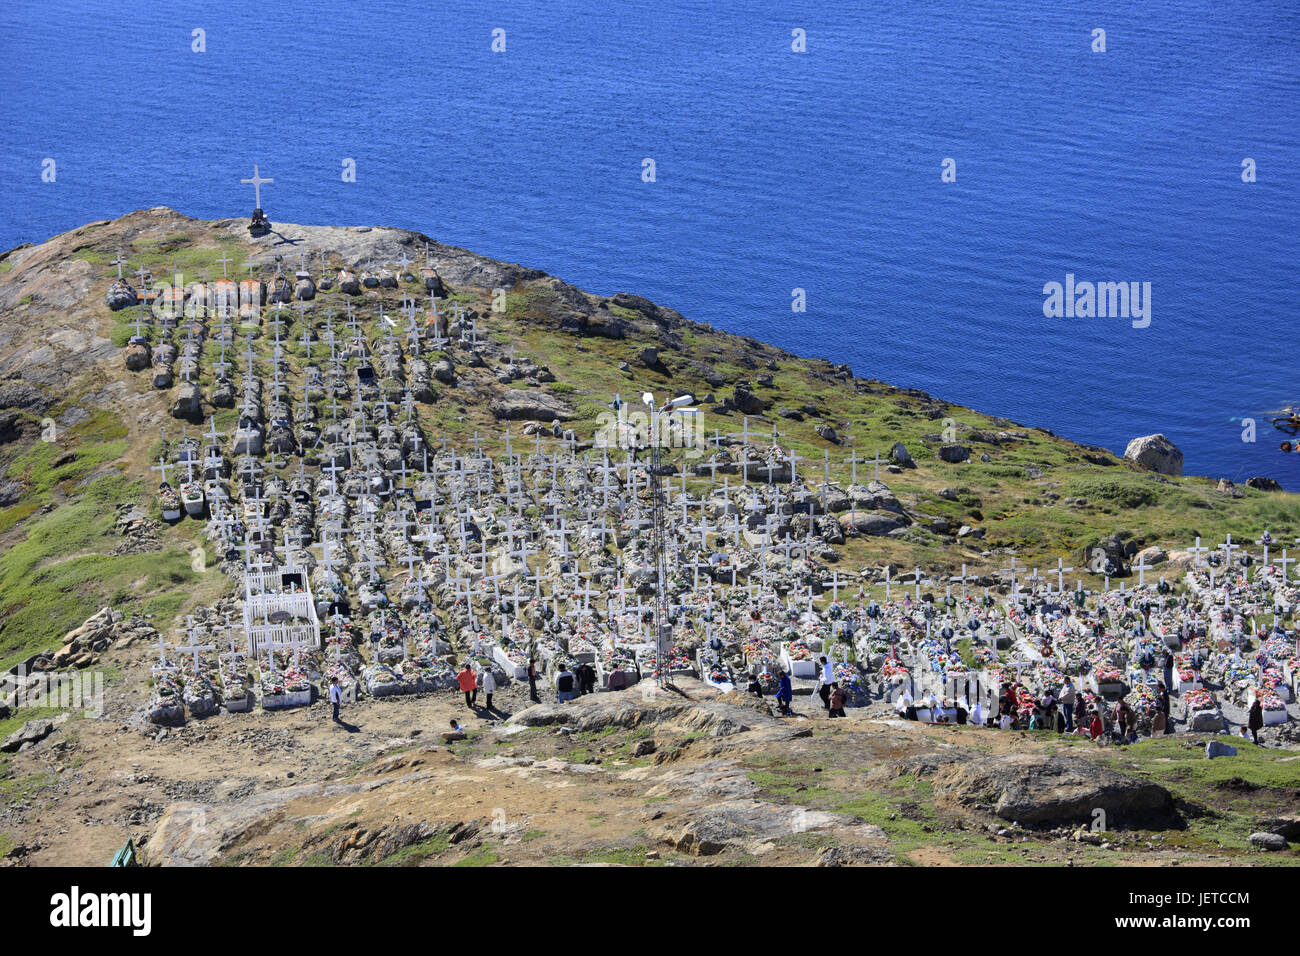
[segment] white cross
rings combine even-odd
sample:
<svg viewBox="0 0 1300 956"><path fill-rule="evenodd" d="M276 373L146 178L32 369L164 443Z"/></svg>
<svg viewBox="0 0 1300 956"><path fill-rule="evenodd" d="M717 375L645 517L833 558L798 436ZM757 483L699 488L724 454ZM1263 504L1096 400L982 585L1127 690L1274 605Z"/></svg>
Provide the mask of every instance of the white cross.
<svg viewBox="0 0 1300 956"><path fill-rule="evenodd" d="M195 639L195 631L191 615L186 617L188 645L176 645L175 649L182 652L192 652L196 675L199 671L200 664L199 657L199 651L215 650L215 645L197 645Z"/></svg>
<svg viewBox="0 0 1300 956"><path fill-rule="evenodd" d="M1291 559L1287 557L1287 549L1282 549L1282 557L1277 563L1281 566L1282 574L1282 580L1284 584L1287 582L1287 566L1292 563L1297 563L1298 559Z"/></svg>
<svg viewBox="0 0 1300 956"><path fill-rule="evenodd" d="M273 179L260 177L257 164L254 168L254 177L249 179L242 179L241 183L254 185L255 189L255 193L256 209L261 209L260 194L260 187L262 184L275 182Z"/></svg>
<svg viewBox="0 0 1300 956"><path fill-rule="evenodd" d="M1269 551L1269 546L1273 541L1267 529L1256 543L1261 545L1263 549L1263 558L1262 563L1265 567L1268 565Z"/></svg>
<svg viewBox="0 0 1300 956"><path fill-rule="evenodd" d="M151 470L159 471L162 477L162 482L166 484L168 468L174 467L167 464L164 457L160 457L158 466L152 466Z"/></svg>
<svg viewBox="0 0 1300 956"><path fill-rule="evenodd" d="M1225 557L1225 563L1228 569L1231 570L1232 558L1232 552L1236 550L1240 550L1240 546L1232 544L1231 534L1227 534L1225 543L1219 546L1219 550L1224 551Z"/></svg>
<svg viewBox="0 0 1300 956"><path fill-rule="evenodd" d="M123 278L122 267L128 261L123 258L119 249L115 259L111 261L111 264L116 264L118 271L118 278L120 282Z"/></svg>
<svg viewBox="0 0 1300 956"><path fill-rule="evenodd" d="M1073 568L1068 568L1063 566L1063 559L1058 558L1058 591L1064 592L1063 579L1064 573L1073 571Z"/></svg>
<svg viewBox="0 0 1300 956"><path fill-rule="evenodd" d="M165 642L163 637L160 632L157 643L153 645L159 649L160 659L160 666L165 667L171 666L167 662L165 651L168 646Z"/></svg>
<svg viewBox="0 0 1300 956"><path fill-rule="evenodd" d="M920 601L920 591L923 583L926 584L934 583L929 579L924 579L920 567L918 566L914 570L915 580L915 600Z"/></svg>
<svg viewBox="0 0 1300 956"><path fill-rule="evenodd" d="M1144 571L1150 569L1151 566L1146 564L1145 559L1140 557L1138 562L1132 565L1133 568L1139 572L1139 587L1144 586Z"/></svg>
<svg viewBox="0 0 1300 956"><path fill-rule="evenodd" d="M1195 540L1195 546L1188 549L1189 552L1193 554L1194 562L1194 566L1200 567L1203 562L1202 555L1211 551L1208 547L1201 546L1201 539L1198 535Z"/></svg>
<svg viewBox="0 0 1300 956"><path fill-rule="evenodd" d="M962 569L962 573L961 577L956 579L961 583L962 589L962 593L963 601L967 596L967 581L972 580L967 573L967 565L963 563L961 567Z"/></svg>

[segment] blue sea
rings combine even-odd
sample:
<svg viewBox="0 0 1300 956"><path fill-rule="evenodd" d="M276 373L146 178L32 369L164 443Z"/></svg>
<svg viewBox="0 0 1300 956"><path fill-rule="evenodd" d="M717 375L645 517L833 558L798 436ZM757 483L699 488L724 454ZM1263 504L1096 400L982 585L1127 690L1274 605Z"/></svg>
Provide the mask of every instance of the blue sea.
<svg viewBox="0 0 1300 956"><path fill-rule="evenodd" d="M1300 454L1283 455L1268 412L1300 400L1295 346L1300 234L1300 6L1293 1L1191 0L1182 3L908 2L648 2L442 3L63 2L8 0L0 7L0 247L39 240L90 221L161 203L202 218L249 215L253 163L269 178L262 202L273 222L395 225L552 273L593 292L635 291L697 320L853 366L854 371L1122 452L1128 438L1160 430L1185 451L1187 472L1239 480L1262 473L1300 491ZM1151 282L1151 324L1139 330L1126 318L1045 318L1043 286L1075 280ZM1244 417L1258 421L1257 442L1242 442ZM806 313L791 312L794 288L806 290ZM56 182L41 182L43 159L56 160ZM1254 160L1257 182L1241 181L1245 158ZM806 53L792 51L793 30L805 31ZM955 160L956 181L942 182L943 160ZM355 160L356 182L342 180L343 160ZM492 51L493 30L505 30L505 52ZM655 161L655 182L642 181L644 159ZM1105 30L1105 53L1094 52L1093 30ZM202 30L207 52L193 52L194 30Z"/></svg>

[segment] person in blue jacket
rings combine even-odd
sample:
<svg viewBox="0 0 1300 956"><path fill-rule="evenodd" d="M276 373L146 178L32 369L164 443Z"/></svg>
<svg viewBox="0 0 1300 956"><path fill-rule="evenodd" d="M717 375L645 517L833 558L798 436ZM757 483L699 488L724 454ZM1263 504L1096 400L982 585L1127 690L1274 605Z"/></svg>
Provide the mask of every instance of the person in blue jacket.
<svg viewBox="0 0 1300 956"><path fill-rule="evenodd" d="M792 687L789 675L784 671L780 671L779 687L776 697L782 715L791 715L793 712L790 706L792 699Z"/></svg>

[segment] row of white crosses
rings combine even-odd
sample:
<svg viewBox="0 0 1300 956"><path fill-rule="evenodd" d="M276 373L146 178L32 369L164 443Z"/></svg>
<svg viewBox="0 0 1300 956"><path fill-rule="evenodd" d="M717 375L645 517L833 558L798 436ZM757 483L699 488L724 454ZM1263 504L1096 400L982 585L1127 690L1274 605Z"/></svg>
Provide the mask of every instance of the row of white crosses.
<svg viewBox="0 0 1300 956"><path fill-rule="evenodd" d="M691 501L686 494L685 473L683 469L682 478L682 494L679 499L682 517L682 527L700 532L701 544L706 544L710 530L706 519L701 516L700 524L696 525L691 522L689 512L691 508L699 508L701 503ZM565 519L559 515L558 509L548 509L543 520L543 525L549 520L555 525L550 530L550 536L559 540L557 551L562 556L568 556L571 552L567 541L573 530L565 525ZM601 486L604 502L608 503L612 489L610 482L611 474L616 474L619 466L611 466L607 454L604 463L598 470L602 481ZM764 543L758 550L765 555L781 549L772 545L772 517L769 513L763 526L764 536ZM1059 560L1056 572L1058 593L1064 593L1064 574L1074 569L1065 567L1063 561ZM512 535L507 542L507 553L522 558L525 565L530 552L523 546L524 550L518 552ZM921 586L934 582L924 579L918 568L914 578L917 599L919 599ZM637 489L637 475L628 462L627 481L631 484L634 494ZM852 472L852 480L856 485L858 459L855 451L848 461ZM1139 586L1144 585L1144 574L1150 567L1140 560L1135 567L1139 574ZM507 494L507 504L519 506L524 500L523 495L517 491L512 496ZM963 565L960 581L964 598L967 593L967 582L969 578L967 568ZM373 554L367 554L361 565L371 571L372 578L375 570ZM735 535L735 541L740 542L740 525L734 520L729 530ZM549 505L558 504L555 490L542 499ZM824 458L824 484L829 483L829 460L828 455ZM1026 579L1033 583L1039 583L1045 580L1036 570ZM479 436L475 435L474 459L480 458ZM748 442L749 436L747 419L743 430L739 437ZM881 460L877 451L874 461L877 480ZM798 466L797 456L790 455L789 458L796 475ZM558 468L557 459L554 455L551 460L552 477ZM787 539L785 557L790 558L792 544ZM481 488L476 485L475 490L476 500L481 501ZM602 541L608 532L602 521L601 535ZM834 595L838 595L838 580L832 584ZM748 467L743 472L744 483L748 485ZM416 338L416 348L418 348L418 328L412 328ZM757 464L746 455L744 464ZM405 465L402 464L402 482L405 486ZM486 566L486 557L476 558ZM769 469L769 486L772 482L772 475ZM767 566L765 561L762 568L766 575ZM435 313L437 307L435 299L433 304ZM711 473L716 478L716 467ZM888 574L885 586L888 592ZM507 459L512 457L508 448ZM588 604L584 597L584 607ZM695 576L698 581L698 568ZM408 320L412 319L408 312ZM425 472L429 472L426 464ZM1228 550L1229 558L1232 550Z"/></svg>

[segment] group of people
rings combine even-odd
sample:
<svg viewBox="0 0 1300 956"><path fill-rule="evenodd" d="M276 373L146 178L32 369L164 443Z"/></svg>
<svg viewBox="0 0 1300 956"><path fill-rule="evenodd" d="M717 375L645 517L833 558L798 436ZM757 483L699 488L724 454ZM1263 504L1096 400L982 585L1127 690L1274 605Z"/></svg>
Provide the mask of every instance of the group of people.
<svg viewBox="0 0 1300 956"><path fill-rule="evenodd" d="M485 668L481 674L475 671L471 663L467 661L457 676L458 686L465 695L466 707L472 710L476 710L477 695L480 687L485 695L485 709L490 712L493 710L492 697L496 689L496 680L490 668Z"/></svg>
<svg viewBox="0 0 1300 956"><path fill-rule="evenodd" d="M1019 699L1020 685L1004 682L998 696L998 709L994 717L995 724L1002 729L1044 730L1060 733L1085 733L1094 741L1107 732L1107 715L1110 722L1112 737L1119 742L1135 742L1138 738L1139 716L1125 698L1118 699L1107 714L1098 705L1079 692L1070 681L1064 681L1058 696L1049 689L1030 709L1022 708ZM1158 736L1174 732L1170 713L1170 697L1165 683L1160 680L1157 684L1155 707L1151 719L1151 736Z"/></svg>
<svg viewBox="0 0 1300 956"><path fill-rule="evenodd" d="M977 700L969 712L960 701L938 698L933 692L918 702L906 690L896 704L909 720L918 720L918 703L927 708L933 723L999 727L1005 730L1046 730L1060 734L1085 732L1094 742L1107 733L1105 717L1097 705L1078 692L1071 681L1064 682L1057 697L1050 689L1030 709L1022 711L1015 683L1003 683L997 701L997 713L986 718L981 701ZM591 664L581 663L574 671L564 664L553 680L559 704L594 692L597 674ZM464 693L467 708L475 711L479 689L485 694L484 710L492 712L496 680L489 667L478 673L468 661L457 675L458 688ZM818 693L829 718L845 718L846 691L834 677L832 664L822 655ZM1112 738L1118 742L1134 743L1138 738L1138 714L1123 697L1116 701L1109 714ZM1169 693L1163 681L1157 683L1156 706L1151 719L1151 736L1173 733ZM791 706L793 691L789 673L779 670L776 701L782 716L795 715ZM1241 729L1241 737L1249 737L1258 745L1258 731L1264 726L1261 703L1256 699L1249 708L1247 725ZM608 676L608 689L618 692L631 685L630 676L617 664ZM342 695L337 676L329 687L333 721L338 722ZM536 685L539 676L534 662L530 661L528 671L531 700L539 702ZM762 698L762 684L756 679L749 684L748 691Z"/></svg>
<svg viewBox="0 0 1300 956"><path fill-rule="evenodd" d="M833 666L823 655L820 659L821 670L818 688L818 694L830 718L846 718L845 709L848 693L834 677ZM783 669L778 669L776 676L777 691L774 697L778 707L778 712L783 716L796 715L792 708L793 690L790 674ZM753 678L747 688L748 693L763 697L763 683L757 678Z"/></svg>

